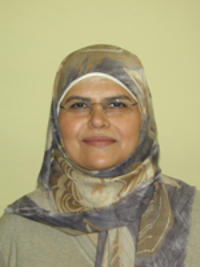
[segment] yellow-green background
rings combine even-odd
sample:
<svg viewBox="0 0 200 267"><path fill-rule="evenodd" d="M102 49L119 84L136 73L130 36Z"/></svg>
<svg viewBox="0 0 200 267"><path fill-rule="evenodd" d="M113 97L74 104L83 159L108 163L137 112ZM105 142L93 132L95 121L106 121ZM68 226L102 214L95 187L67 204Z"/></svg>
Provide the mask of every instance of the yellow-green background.
<svg viewBox="0 0 200 267"><path fill-rule="evenodd" d="M0 214L6 206L17 198L35 188L36 180L42 162L52 86L55 73L60 62L68 53L81 47L97 43L107 43L121 46L137 54L143 62L150 87L152 92L155 112L158 126L161 149L161 160L160 164L164 172L170 175L181 179L200 188L199 170L200 146L199 142L200 130L199 120L200 110L200 5L199 0L126 0L122 1L112 0L33 0L0 0L0 83L1 87L0 102L1 129L0 136L1 162L0 195Z"/></svg>

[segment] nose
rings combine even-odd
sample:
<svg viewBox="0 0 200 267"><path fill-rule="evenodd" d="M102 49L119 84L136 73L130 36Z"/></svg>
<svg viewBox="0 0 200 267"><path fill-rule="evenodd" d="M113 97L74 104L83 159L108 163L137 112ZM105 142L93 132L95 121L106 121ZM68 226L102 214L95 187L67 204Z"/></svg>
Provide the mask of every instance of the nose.
<svg viewBox="0 0 200 267"><path fill-rule="evenodd" d="M106 113L105 113L102 105L93 105L92 110L90 116L90 118L88 124L89 122L89 127L92 128L101 128L108 127L110 124L107 116Z"/></svg>

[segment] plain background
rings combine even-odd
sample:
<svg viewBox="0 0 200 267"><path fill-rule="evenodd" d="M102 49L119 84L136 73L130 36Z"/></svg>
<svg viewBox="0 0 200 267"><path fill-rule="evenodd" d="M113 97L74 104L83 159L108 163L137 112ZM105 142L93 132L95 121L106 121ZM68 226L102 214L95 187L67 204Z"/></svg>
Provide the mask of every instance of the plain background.
<svg viewBox="0 0 200 267"><path fill-rule="evenodd" d="M35 188L37 178L42 162L49 109L53 83L56 71L61 60L72 51L85 46L100 43L114 44L129 50L138 55L144 66L148 81L153 97L154 108L157 121L161 150L160 165L164 173L183 180L200 188L199 170L200 160L200 144L199 140L200 132L199 118L200 112L200 17L199 13L200 4L199 0L126 0L122 1L112 0L78 0L33 0L9 0L1 1L0 10L0 38L1 42L0 57L0 79L1 89L0 104L1 130L0 147L1 151L0 206L0 213L11 202Z"/></svg>

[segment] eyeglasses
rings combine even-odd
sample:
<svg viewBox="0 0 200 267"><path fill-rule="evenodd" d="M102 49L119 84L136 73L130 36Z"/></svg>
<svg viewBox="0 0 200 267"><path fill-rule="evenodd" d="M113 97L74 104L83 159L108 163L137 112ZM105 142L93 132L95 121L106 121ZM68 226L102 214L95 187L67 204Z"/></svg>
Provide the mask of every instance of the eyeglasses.
<svg viewBox="0 0 200 267"><path fill-rule="evenodd" d="M60 108L65 110L65 111L77 116L86 115L92 114L95 105L101 105L105 114L113 116L115 115L126 114L132 111L133 111L134 106L138 105L137 104L136 102L133 103L127 98L122 99L118 98L110 98L106 99L101 102L97 103L92 103L88 100L87 100L80 98L78 99L71 99L64 104L60 104Z"/></svg>

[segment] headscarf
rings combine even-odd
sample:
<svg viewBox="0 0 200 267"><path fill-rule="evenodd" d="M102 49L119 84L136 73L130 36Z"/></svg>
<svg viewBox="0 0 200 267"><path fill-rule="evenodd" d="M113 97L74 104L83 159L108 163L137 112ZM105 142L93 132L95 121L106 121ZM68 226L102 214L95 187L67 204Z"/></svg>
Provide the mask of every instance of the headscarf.
<svg viewBox="0 0 200 267"><path fill-rule="evenodd" d="M146 80L142 64L135 55L119 47L108 45L94 45L73 52L63 60L57 73L55 81L48 129L46 147L43 163L39 176L37 190L23 197L8 207L7 212L14 213L39 222L48 224L73 236L84 234L98 233L98 241L96 245L96 267L105 266L143 266L182 266L184 261L186 242L190 225L190 213L194 189L184 183L166 176L162 174L158 164L159 149L156 126L152 106L151 95ZM105 77L122 85L137 101L141 114L141 125L138 143L131 155L118 165L108 169L98 171L87 170L72 161L68 156L63 144L58 124L58 113L61 100L71 87L80 80L93 75Z"/></svg>

